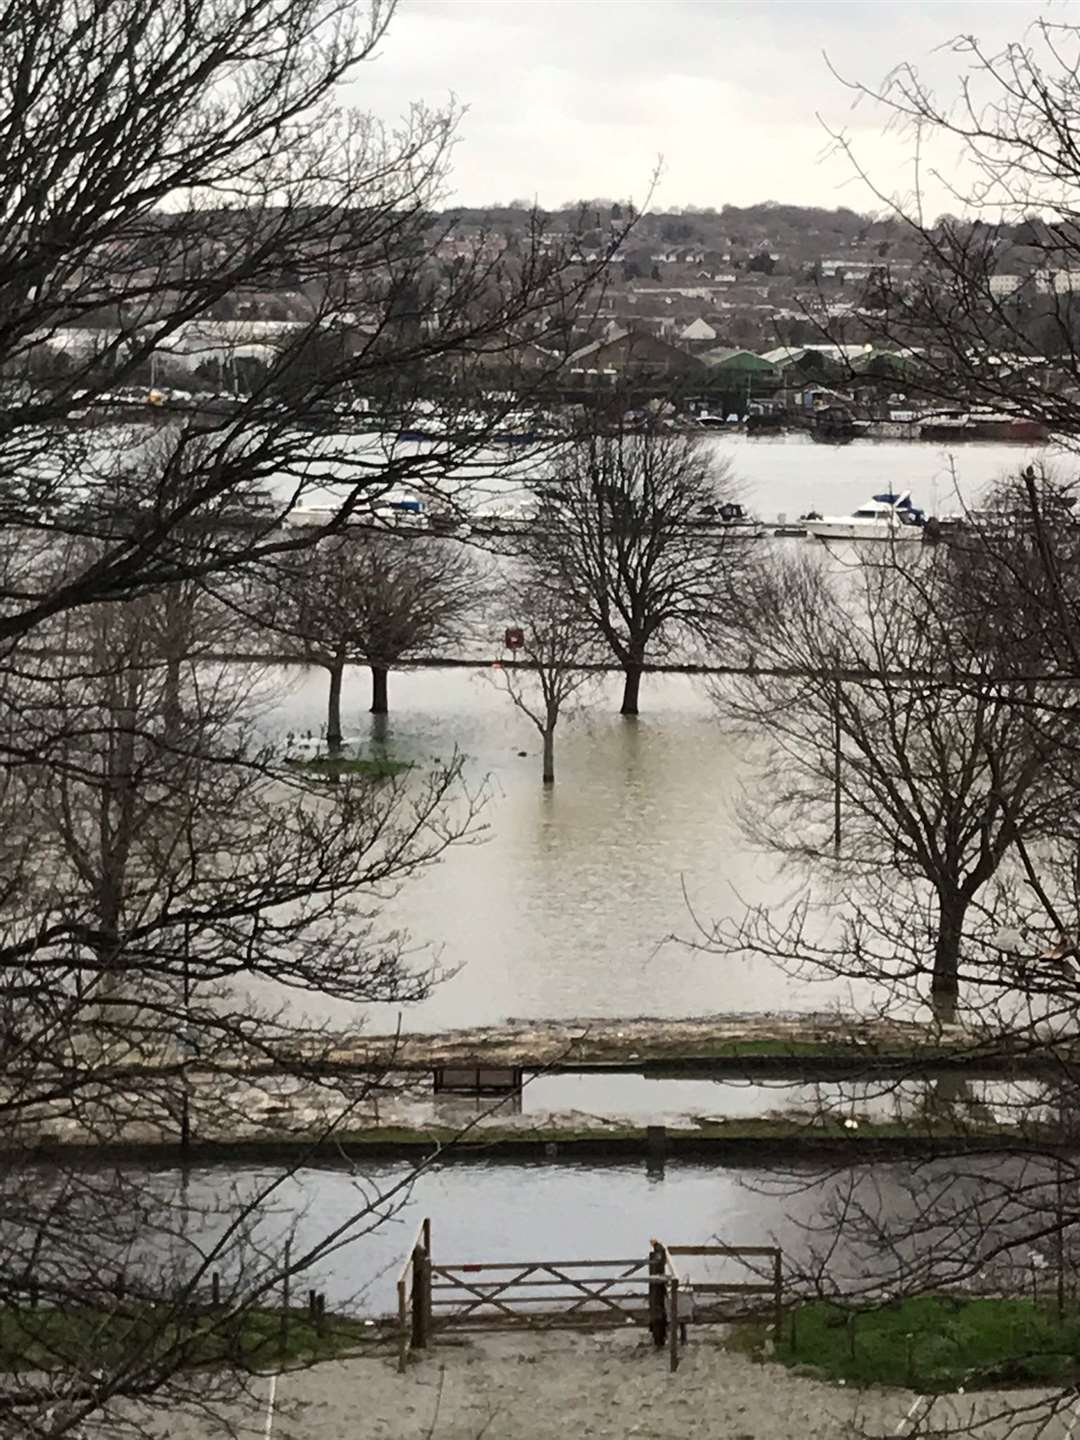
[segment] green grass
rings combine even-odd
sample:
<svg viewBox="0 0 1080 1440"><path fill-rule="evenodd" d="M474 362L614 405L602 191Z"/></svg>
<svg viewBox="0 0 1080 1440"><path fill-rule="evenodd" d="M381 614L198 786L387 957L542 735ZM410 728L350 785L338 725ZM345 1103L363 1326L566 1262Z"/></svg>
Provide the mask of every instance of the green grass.
<svg viewBox="0 0 1080 1440"><path fill-rule="evenodd" d="M1059 1325L1056 1313L1028 1299L966 1299L922 1295L875 1310L848 1311L827 1302L806 1303L787 1316L773 1358L789 1366L808 1366L828 1379L859 1385L901 1386L929 1393L984 1387L1067 1382L1080 1378L1080 1314L1072 1310ZM763 1353L766 1334L764 1325L745 1325L736 1330L732 1343L745 1351Z"/></svg>
<svg viewBox="0 0 1080 1440"><path fill-rule="evenodd" d="M109 1367L149 1363L155 1359L177 1361L181 1369L218 1368L229 1365L256 1372L271 1366L308 1364L342 1355L378 1333L358 1320L326 1314L320 1334L306 1310L291 1310L283 1328L281 1311L252 1310L239 1317L226 1318L223 1312L204 1311L182 1324L163 1310L119 1303L114 1310L33 1308L0 1309L0 1371L67 1369L89 1363Z"/></svg>
<svg viewBox="0 0 1080 1440"><path fill-rule="evenodd" d="M387 757L375 757L371 758L319 756L307 759L289 759L286 763L292 767L310 772L323 777L334 777L342 775L358 775L376 779L392 778L412 768L412 762L397 760Z"/></svg>

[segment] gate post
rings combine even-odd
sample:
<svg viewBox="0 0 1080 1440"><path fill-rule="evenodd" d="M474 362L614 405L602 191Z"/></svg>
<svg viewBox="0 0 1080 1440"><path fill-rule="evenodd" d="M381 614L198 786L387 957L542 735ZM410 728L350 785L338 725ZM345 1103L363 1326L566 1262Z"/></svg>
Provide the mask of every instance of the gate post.
<svg viewBox="0 0 1080 1440"><path fill-rule="evenodd" d="M783 1314L782 1277L782 1251L778 1248L773 1256L774 1309L774 1353L778 1352L780 1343Z"/></svg>
<svg viewBox="0 0 1080 1440"><path fill-rule="evenodd" d="M666 1286L661 1282L664 1274L664 1257L659 1242L652 1240L648 1264L649 1281L648 1296L649 1327L655 1348L659 1349L663 1347L666 1337Z"/></svg>
<svg viewBox="0 0 1080 1440"><path fill-rule="evenodd" d="M670 1312L668 1319L669 1367L671 1372L677 1371L679 1363L679 1295L680 1289L678 1275L671 1277L668 1288L669 1292Z"/></svg>
<svg viewBox="0 0 1080 1440"><path fill-rule="evenodd" d="M427 1348L431 1326L431 1282L430 1259L423 1245L417 1245L413 1252L412 1289L412 1348L419 1349Z"/></svg>

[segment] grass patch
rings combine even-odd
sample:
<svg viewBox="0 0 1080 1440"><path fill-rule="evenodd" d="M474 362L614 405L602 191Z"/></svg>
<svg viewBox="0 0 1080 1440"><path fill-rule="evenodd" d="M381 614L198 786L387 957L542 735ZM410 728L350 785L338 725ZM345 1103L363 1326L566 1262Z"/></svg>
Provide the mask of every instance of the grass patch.
<svg viewBox="0 0 1080 1440"><path fill-rule="evenodd" d="M353 1350L378 1332L352 1318L326 1315L318 1328L306 1309L291 1311L283 1327L281 1311L252 1310L234 1318L222 1312L202 1311L184 1321L171 1314L167 1306L118 1305L116 1309L27 1307L0 1310L0 1371L57 1370L93 1365L107 1368L170 1362L181 1369L238 1368L257 1372L272 1366L312 1364Z"/></svg>
<svg viewBox="0 0 1080 1440"><path fill-rule="evenodd" d="M1056 1315L1032 1300L996 1298L968 1299L922 1295L874 1310L849 1311L828 1302L803 1303L787 1316L773 1358L789 1366L810 1366L825 1378L860 1385L900 1386L931 1394L967 1388L1070 1382L1080 1377L1080 1312L1069 1312L1060 1325ZM732 1338L735 1348L764 1354L766 1329L763 1324L739 1326Z"/></svg>
<svg viewBox="0 0 1080 1440"><path fill-rule="evenodd" d="M397 760L389 757L374 757L370 758L318 756L304 759L293 758L286 761L289 766L323 777L335 777L345 775L358 775L374 779L385 779L394 777L411 769L413 762Z"/></svg>

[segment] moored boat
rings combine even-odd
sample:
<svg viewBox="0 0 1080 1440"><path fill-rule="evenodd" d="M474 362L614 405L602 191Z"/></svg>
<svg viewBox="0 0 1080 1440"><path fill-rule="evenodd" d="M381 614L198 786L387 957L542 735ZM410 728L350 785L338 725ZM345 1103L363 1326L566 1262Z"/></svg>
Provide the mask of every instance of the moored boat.
<svg viewBox="0 0 1080 1440"><path fill-rule="evenodd" d="M807 534L822 539L897 541L922 540L926 518L924 512L912 503L909 491L898 494L888 492L874 496L872 500L847 516L822 516L803 520Z"/></svg>

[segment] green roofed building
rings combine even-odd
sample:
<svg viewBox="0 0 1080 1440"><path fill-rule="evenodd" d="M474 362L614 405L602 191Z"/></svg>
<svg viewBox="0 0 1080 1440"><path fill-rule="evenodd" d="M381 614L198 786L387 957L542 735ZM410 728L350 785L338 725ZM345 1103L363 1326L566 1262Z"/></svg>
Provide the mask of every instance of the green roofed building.
<svg viewBox="0 0 1080 1440"><path fill-rule="evenodd" d="M768 360L748 350L722 347L718 347L705 352L698 357L713 371L764 379L777 377L778 373L777 367Z"/></svg>

